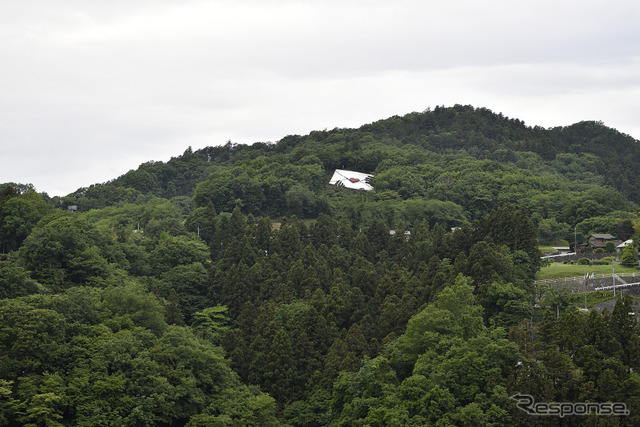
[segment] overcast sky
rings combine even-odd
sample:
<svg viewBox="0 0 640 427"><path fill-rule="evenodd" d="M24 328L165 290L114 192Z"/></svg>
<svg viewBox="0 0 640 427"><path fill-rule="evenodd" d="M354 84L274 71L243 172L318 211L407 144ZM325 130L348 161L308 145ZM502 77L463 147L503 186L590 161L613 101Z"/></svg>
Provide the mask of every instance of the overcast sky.
<svg viewBox="0 0 640 427"><path fill-rule="evenodd" d="M294 0L92 0L0 0L0 182L30 183L51 195L65 195L83 186L108 181L149 160L163 160L182 154L189 145L195 149L227 142L246 143L276 141L285 136L338 127L356 127L381 119L442 105L469 104L545 127L567 125L584 120L596 120L640 139L640 3L636 0L483 0Z"/></svg>

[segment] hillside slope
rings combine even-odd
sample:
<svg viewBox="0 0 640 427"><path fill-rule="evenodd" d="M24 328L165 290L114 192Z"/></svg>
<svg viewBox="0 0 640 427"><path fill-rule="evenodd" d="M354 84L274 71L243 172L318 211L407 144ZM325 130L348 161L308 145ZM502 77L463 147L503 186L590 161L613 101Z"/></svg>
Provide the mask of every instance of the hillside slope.
<svg viewBox="0 0 640 427"><path fill-rule="evenodd" d="M592 231L613 232L617 222L634 217L621 212L634 211L640 198L640 178L633 167L640 159L640 142L596 122L582 122L566 127L547 129L526 126L521 120L507 118L483 108L455 106L385 119L353 129L316 131L304 136L290 135L273 144L236 145L229 142L223 146L190 149L167 162L149 162L107 183L80 189L61 203L79 205L82 210L135 202L150 194L184 205L194 201L195 207L203 209L211 203L217 211L230 211L237 205L243 212L276 218L293 214L306 218L314 218L321 213L347 217L358 226L376 218L393 227L414 223L417 218L427 217L432 225L437 222L451 227L476 219L506 202L521 206L530 211L537 226L544 219L549 239L560 238L571 226L586 234ZM375 192L366 196L353 197L326 185L337 167L374 174Z"/></svg>

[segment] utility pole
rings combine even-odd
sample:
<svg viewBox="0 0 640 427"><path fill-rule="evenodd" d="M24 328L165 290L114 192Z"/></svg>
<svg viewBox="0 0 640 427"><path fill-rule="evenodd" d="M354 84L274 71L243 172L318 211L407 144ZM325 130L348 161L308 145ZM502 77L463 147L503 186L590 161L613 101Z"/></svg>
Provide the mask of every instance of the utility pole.
<svg viewBox="0 0 640 427"><path fill-rule="evenodd" d="M615 262L616 261L612 260L612 274L613 282L614 298L616 295L616 287L615 270Z"/></svg>
<svg viewBox="0 0 640 427"><path fill-rule="evenodd" d="M577 226L578 225L574 226L574 251L577 256Z"/></svg>
<svg viewBox="0 0 640 427"><path fill-rule="evenodd" d="M589 275L588 272L586 272L584 278L584 294L585 312L587 309L587 284Z"/></svg>

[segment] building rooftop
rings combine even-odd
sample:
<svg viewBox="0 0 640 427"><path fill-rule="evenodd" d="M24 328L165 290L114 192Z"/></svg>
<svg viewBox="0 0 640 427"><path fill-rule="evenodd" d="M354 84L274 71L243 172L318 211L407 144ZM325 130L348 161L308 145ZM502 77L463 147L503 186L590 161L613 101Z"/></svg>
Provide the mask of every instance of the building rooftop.
<svg viewBox="0 0 640 427"><path fill-rule="evenodd" d="M609 234L594 234L596 233L589 235L589 238L603 239L606 240L615 240L615 237Z"/></svg>
<svg viewBox="0 0 640 427"><path fill-rule="evenodd" d="M336 169L329 183L331 185L341 186L349 189L370 191L374 189L369 183L373 175L353 171Z"/></svg>

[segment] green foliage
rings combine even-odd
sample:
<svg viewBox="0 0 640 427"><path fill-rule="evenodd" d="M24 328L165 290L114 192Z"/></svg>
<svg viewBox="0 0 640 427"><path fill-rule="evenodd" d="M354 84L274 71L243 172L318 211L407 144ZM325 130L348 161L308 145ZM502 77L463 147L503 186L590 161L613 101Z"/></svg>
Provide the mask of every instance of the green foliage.
<svg viewBox="0 0 640 427"><path fill-rule="evenodd" d="M215 231L216 218L217 214L214 206L211 201L206 207L199 207L192 211L187 217L185 221L185 226L189 231L197 233L201 238L207 242L210 242Z"/></svg>
<svg viewBox="0 0 640 427"><path fill-rule="evenodd" d="M538 224L537 232L541 243L552 243L560 239L564 239L568 236L570 227L566 222L558 223L555 217L550 218L545 218L541 220Z"/></svg>
<svg viewBox="0 0 640 427"><path fill-rule="evenodd" d="M156 282L160 294L165 297L169 295L172 288L180 298L179 308L184 315L187 321L190 321L192 315L195 311L199 311L207 307L208 303L208 285L209 278L207 270L202 263L195 262L190 264L176 266L162 274L160 282Z"/></svg>
<svg viewBox="0 0 640 427"><path fill-rule="evenodd" d="M67 214L58 216L48 221L41 221L25 241L18 254L19 260L24 267L32 272L34 278L49 286L58 286L73 283L83 284L88 283L101 283L112 275L117 267L127 265L123 254L113 240L104 229L100 229L82 217Z"/></svg>
<svg viewBox="0 0 640 427"><path fill-rule="evenodd" d="M592 231L626 238L637 231L640 180L632 167L640 149L636 141L592 121L555 129L531 128L488 110L456 105L374 122L357 129L336 129L289 136L274 144L227 145L187 151L167 162L149 162L110 182L80 189L67 197L51 199L25 184L0 184L0 424L77 425L509 425L530 423L507 396L522 392L533 394L538 401L624 401L631 409L630 424L637 424L640 358L640 337L630 299L620 299L612 312L583 314L571 309L575 297L538 286L534 296L534 276L541 266L539 244L573 240L575 226L579 242ZM373 173L374 192L357 192L326 185L336 167ZM542 273L578 275L608 266L551 264ZM623 252L623 261L637 266L637 253ZM533 303L551 308L540 320ZM78 213L66 212L70 205L78 205Z"/></svg>
<svg viewBox="0 0 640 427"><path fill-rule="evenodd" d="M38 292L39 288L37 283L32 279L31 279L28 271L17 265L13 259L0 262L0 299L7 298L13 298Z"/></svg>
<svg viewBox="0 0 640 427"><path fill-rule="evenodd" d="M32 190L29 190L21 194L12 186L5 186L0 201L0 244L2 248L2 253L18 249L33 229L40 219L41 219L53 209L43 200L41 195Z"/></svg>
<svg viewBox="0 0 640 427"><path fill-rule="evenodd" d="M621 254L621 260L623 265L628 266L638 266L638 254L636 249L634 245L629 245L624 247Z"/></svg>
<svg viewBox="0 0 640 427"><path fill-rule="evenodd" d="M167 233L162 233L155 248L149 254L149 261L154 274L159 275L166 272L175 267L191 264L197 262L202 263L206 260L208 253L207 247L202 241L185 236L172 236Z"/></svg>
<svg viewBox="0 0 640 427"><path fill-rule="evenodd" d="M68 294L0 300L0 351L1 365L0 395L1 415L5 424L63 425L71 422L86 425L145 425L194 423L214 417L233 423L241 422L259 425L275 425L274 400L257 390L242 385L223 359L221 350L204 340L197 339L187 328L167 325L153 319L152 313L162 312L152 296L140 288L128 287L123 289L95 290L97 298L87 298L87 287L70 290ZM81 309L101 314L97 316L80 316L70 304L81 295L85 295ZM125 316L132 320L128 323L124 321ZM120 328L112 329L118 323Z"/></svg>
<svg viewBox="0 0 640 427"><path fill-rule="evenodd" d="M205 308L204 310L193 313L193 321L191 326L202 339L207 339L215 344L219 344L223 335L230 327L226 324L230 321L227 315L228 307L219 305L218 306Z"/></svg>
<svg viewBox="0 0 640 427"><path fill-rule="evenodd" d="M501 336L500 329L492 332L486 329L482 321L482 311L475 303L471 287L463 276L459 276L454 285L445 289L437 296L435 305L431 305L410 319L405 333L386 349L384 355L364 364L358 373L340 375L334 386L332 405L335 420L341 424L373 424L382 425L401 420L408 424L430 424L446 422L506 422L510 419L505 379L512 371L518 356L515 345Z"/></svg>
<svg viewBox="0 0 640 427"><path fill-rule="evenodd" d="M104 322L115 331L117 331L131 323L136 326L145 328L157 334L161 334L166 328L163 310L161 304L153 294L145 292L141 286L134 283L123 286L113 286L107 289L103 292L104 305L115 315L110 321Z"/></svg>
<svg viewBox="0 0 640 427"><path fill-rule="evenodd" d="M507 328L517 324L523 320L531 317L533 313L531 295L526 291L510 283L492 283L487 289L483 305L486 307L486 316L490 323Z"/></svg>

